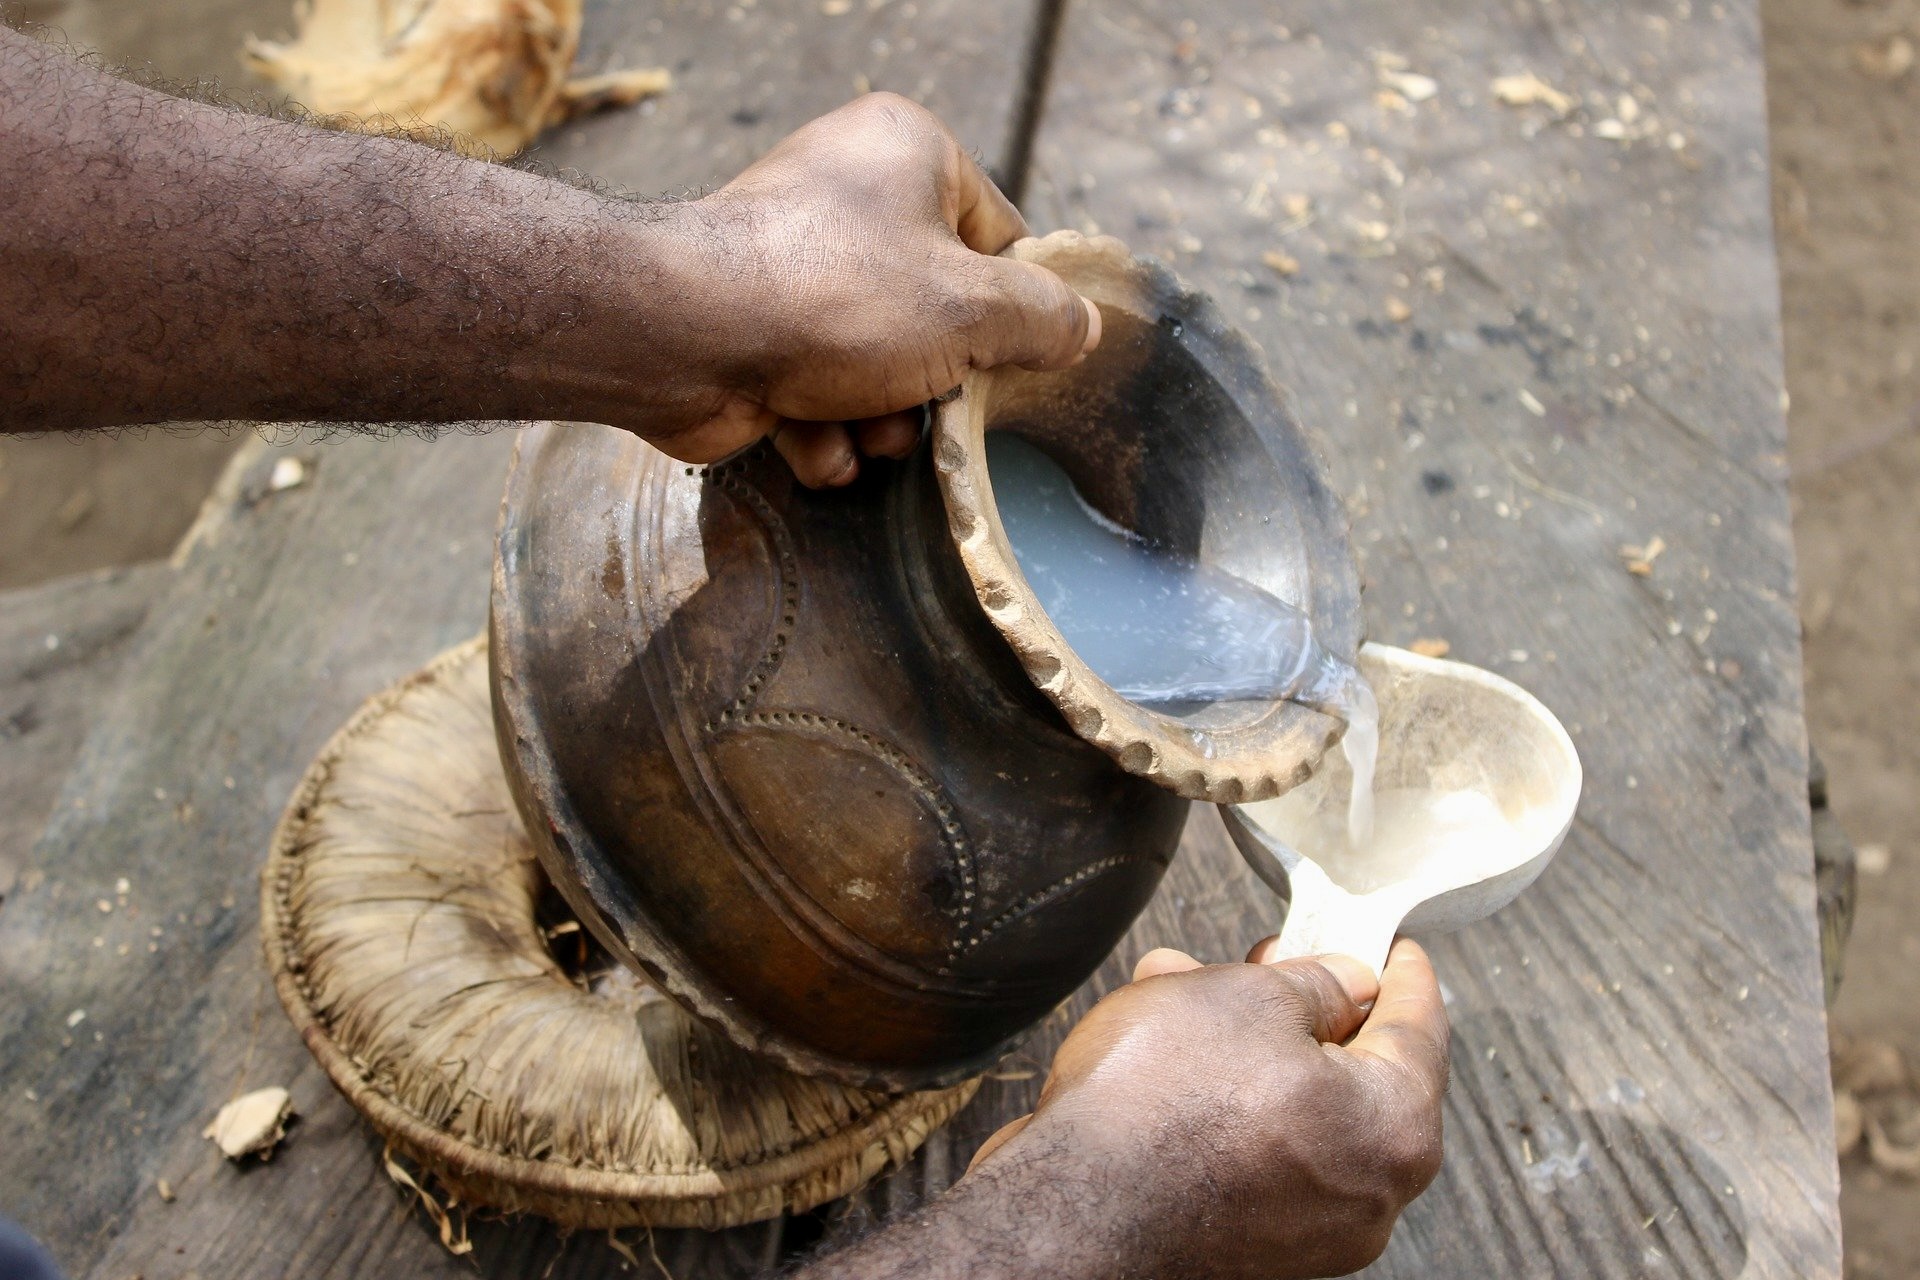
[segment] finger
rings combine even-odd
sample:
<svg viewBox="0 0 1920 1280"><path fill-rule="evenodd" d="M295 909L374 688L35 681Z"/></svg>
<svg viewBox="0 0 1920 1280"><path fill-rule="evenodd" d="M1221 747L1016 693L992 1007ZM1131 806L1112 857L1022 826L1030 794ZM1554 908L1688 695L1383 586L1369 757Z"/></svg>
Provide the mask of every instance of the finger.
<svg viewBox="0 0 1920 1280"><path fill-rule="evenodd" d="M1200 961L1187 954L1170 948L1156 948L1143 955L1134 968L1132 980L1136 982L1166 974L1189 971L1203 967Z"/></svg>
<svg viewBox="0 0 1920 1280"><path fill-rule="evenodd" d="M1258 967L1283 983L1290 998L1281 1005L1282 1016L1293 1022L1296 1028L1324 1044L1342 1044L1361 1028L1367 1016L1357 997L1374 995L1370 972L1363 963L1343 955L1293 959Z"/></svg>
<svg viewBox="0 0 1920 1280"><path fill-rule="evenodd" d="M651 435L643 438L667 455L683 462L705 464L719 461L755 442L775 428L779 420L772 412L743 398L734 397L727 400L719 412L689 428L666 435Z"/></svg>
<svg viewBox="0 0 1920 1280"><path fill-rule="evenodd" d="M1275 934L1262 939L1249 950L1246 957L1246 963L1261 964L1277 963L1281 958L1278 954L1279 935Z"/></svg>
<svg viewBox="0 0 1920 1280"><path fill-rule="evenodd" d="M922 409L913 409L860 420L850 424L862 455L874 457L905 458L920 440L923 416Z"/></svg>
<svg viewBox="0 0 1920 1280"><path fill-rule="evenodd" d="M953 227L965 245L979 253L995 256L1012 243L1030 234L1025 219L974 159L954 141L955 177L958 199Z"/></svg>
<svg viewBox="0 0 1920 1280"><path fill-rule="evenodd" d="M1354 1002L1364 1010L1371 1006L1378 994L1378 978L1368 966L1354 957L1337 954L1325 954L1311 958L1330 970ZM1254 945L1247 954L1248 964L1282 964L1287 958L1279 954L1279 935L1270 935Z"/></svg>
<svg viewBox="0 0 1920 1280"><path fill-rule="evenodd" d="M998 1129L983 1142L971 1159L963 1176L971 1173L974 1169L1022 1131L1033 1118L1030 1113L1019 1117Z"/></svg>
<svg viewBox="0 0 1920 1280"><path fill-rule="evenodd" d="M773 431L773 443L803 485L815 488L838 487L849 483L858 475L858 458L846 427L839 423L809 423L788 420L780 423Z"/></svg>
<svg viewBox="0 0 1920 1280"><path fill-rule="evenodd" d="M1363 1028L1348 1046L1350 1051L1404 1067L1428 1086L1434 1096L1445 1092L1448 1070L1449 1021L1437 979L1425 950L1409 939L1400 939L1394 944L1380 979L1379 995Z"/></svg>
<svg viewBox="0 0 1920 1280"><path fill-rule="evenodd" d="M1032 370L1053 370L1071 367L1099 340L1099 328L1094 305L1074 292L1055 274L1035 264L994 258L982 265L988 277L987 305L969 327L968 335L973 367L982 368L1011 364Z"/></svg>

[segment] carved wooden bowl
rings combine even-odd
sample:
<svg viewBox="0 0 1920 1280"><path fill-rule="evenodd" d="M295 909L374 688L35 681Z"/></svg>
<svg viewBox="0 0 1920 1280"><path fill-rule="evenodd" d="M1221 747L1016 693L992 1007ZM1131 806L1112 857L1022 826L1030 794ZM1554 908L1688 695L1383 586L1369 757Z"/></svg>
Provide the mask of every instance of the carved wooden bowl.
<svg viewBox="0 0 1920 1280"><path fill-rule="evenodd" d="M710 468L687 467L612 429L550 424L526 432L506 491L491 610L494 699L502 759L547 872L606 945L742 1045L798 1069L894 1090L950 1083L988 1066L1093 971L1150 898L1176 846L1190 799L1237 801L1273 795L1305 777L1340 726L1303 707L1171 717L1128 703L1086 670L1037 605L1000 533L981 441L986 429L1017 429L1050 453L1105 513L1150 537L1237 573L1312 611L1323 643L1350 660L1359 642L1358 593L1339 506L1252 345L1163 268L1131 258L1118 242L1064 233L1015 249L1058 270L1102 307L1106 338L1092 358L1066 374L978 373L937 414L930 442L903 463L872 462L846 491L805 491L764 447Z"/></svg>

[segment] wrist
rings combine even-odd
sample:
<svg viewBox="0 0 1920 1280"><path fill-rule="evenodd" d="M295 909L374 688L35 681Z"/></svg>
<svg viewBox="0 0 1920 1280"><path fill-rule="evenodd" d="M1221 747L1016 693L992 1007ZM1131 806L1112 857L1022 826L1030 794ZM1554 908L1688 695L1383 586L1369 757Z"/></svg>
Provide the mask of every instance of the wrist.
<svg viewBox="0 0 1920 1280"><path fill-rule="evenodd" d="M807 1273L808 1280L849 1280L906 1274L986 1280L1122 1280L1167 1274L1176 1231L1152 1166L1124 1134L1104 1125L1088 1125L1043 1115L918 1214L826 1259Z"/></svg>
<svg viewBox="0 0 1920 1280"><path fill-rule="evenodd" d="M518 376L541 410L529 416L607 423L653 439L666 438L713 415L730 391L748 331L727 265L713 258L710 213L697 203L638 203L594 197L555 291L561 303L549 341L530 352Z"/></svg>

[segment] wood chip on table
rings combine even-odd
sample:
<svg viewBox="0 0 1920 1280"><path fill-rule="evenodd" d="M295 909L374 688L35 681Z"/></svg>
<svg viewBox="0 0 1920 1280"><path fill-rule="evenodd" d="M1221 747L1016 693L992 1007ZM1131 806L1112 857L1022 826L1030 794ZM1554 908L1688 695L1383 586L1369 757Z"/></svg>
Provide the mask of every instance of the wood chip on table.
<svg viewBox="0 0 1920 1280"><path fill-rule="evenodd" d="M91 488L83 487L74 491L56 512L55 520L62 532L70 532L84 522L94 509L97 501Z"/></svg>
<svg viewBox="0 0 1920 1280"><path fill-rule="evenodd" d="M288 1090L274 1086L255 1090L225 1104L203 1132L203 1136L215 1142L227 1158L238 1161L249 1155L259 1155L262 1160L270 1159L273 1152L284 1136L286 1122L294 1116Z"/></svg>
<svg viewBox="0 0 1920 1280"><path fill-rule="evenodd" d="M1413 640L1408 646L1409 651L1421 656L1438 659L1447 657L1451 651L1450 642L1444 638L1434 637L1421 637Z"/></svg>
<svg viewBox="0 0 1920 1280"><path fill-rule="evenodd" d="M307 466L301 458L288 456L276 460L269 477L268 489L272 492L281 492L298 487L305 483L307 478Z"/></svg>
<svg viewBox="0 0 1920 1280"><path fill-rule="evenodd" d="M1869 1156L1874 1167L1882 1171L1905 1177L1920 1175L1920 1142L1909 1144L1899 1144L1890 1137L1881 1121L1872 1112L1865 1112L1864 1125Z"/></svg>
<svg viewBox="0 0 1920 1280"><path fill-rule="evenodd" d="M1262 254L1261 259L1264 265L1283 277L1291 277L1299 273L1301 265L1298 259L1280 250L1270 250Z"/></svg>
<svg viewBox="0 0 1920 1280"><path fill-rule="evenodd" d="M1575 104L1574 99L1529 71L1497 78L1492 82L1491 90L1496 100L1506 105L1520 107L1538 104L1547 106L1559 116L1569 115Z"/></svg>
<svg viewBox="0 0 1920 1280"><path fill-rule="evenodd" d="M1663 539L1655 534L1644 546L1624 545L1619 548L1619 553L1625 563L1628 572L1636 576L1646 577L1652 575L1654 563L1667 548Z"/></svg>
<svg viewBox="0 0 1920 1280"><path fill-rule="evenodd" d="M1834 1093L1834 1116L1837 1157L1844 1158L1860 1144L1865 1132L1865 1115L1858 1098L1842 1088Z"/></svg>
<svg viewBox="0 0 1920 1280"><path fill-rule="evenodd" d="M1424 102L1434 97L1438 91L1438 84L1432 77L1412 71L1410 61L1402 55L1381 50L1374 55L1376 71L1382 86L1407 104Z"/></svg>
<svg viewBox="0 0 1920 1280"><path fill-rule="evenodd" d="M1882 843L1868 843L1858 846L1856 853L1856 867L1861 874L1874 876L1883 875L1891 868L1891 847Z"/></svg>
<svg viewBox="0 0 1920 1280"><path fill-rule="evenodd" d="M1907 1087L1910 1077L1902 1054L1898 1047L1886 1041L1862 1037L1837 1038L1832 1051L1832 1074L1835 1087L1861 1097L1897 1091Z"/></svg>
<svg viewBox="0 0 1920 1280"><path fill-rule="evenodd" d="M1385 306L1385 311L1389 320L1395 323L1404 323L1412 318L1412 309L1406 301L1396 296L1391 296L1386 299Z"/></svg>
<svg viewBox="0 0 1920 1280"><path fill-rule="evenodd" d="M1863 72L1872 78L1891 81L1901 78L1911 70L1916 60L1915 46L1906 36L1897 33L1861 43L1853 48L1854 61Z"/></svg>

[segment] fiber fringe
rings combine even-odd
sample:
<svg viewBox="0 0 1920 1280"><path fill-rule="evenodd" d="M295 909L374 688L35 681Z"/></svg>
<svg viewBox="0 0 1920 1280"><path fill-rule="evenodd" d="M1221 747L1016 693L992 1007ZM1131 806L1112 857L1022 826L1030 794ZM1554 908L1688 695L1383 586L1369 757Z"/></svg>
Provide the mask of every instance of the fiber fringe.
<svg viewBox="0 0 1920 1280"><path fill-rule="evenodd" d="M807 1209L846 1194L909 1155L972 1096L977 1084L896 1097L799 1076L753 1058L619 970L590 983L560 966L536 917L544 881L522 829L494 748L484 637L461 645L363 706L316 757L277 828L263 877L262 928L267 961L286 1012L334 1083L397 1151L434 1176L461 1205L539 1214L571 1228L725 1227Z"/></svg>

